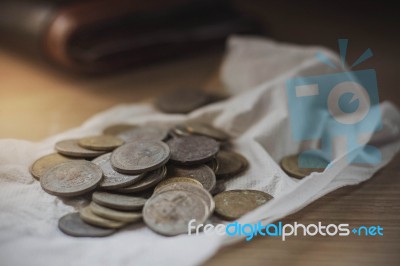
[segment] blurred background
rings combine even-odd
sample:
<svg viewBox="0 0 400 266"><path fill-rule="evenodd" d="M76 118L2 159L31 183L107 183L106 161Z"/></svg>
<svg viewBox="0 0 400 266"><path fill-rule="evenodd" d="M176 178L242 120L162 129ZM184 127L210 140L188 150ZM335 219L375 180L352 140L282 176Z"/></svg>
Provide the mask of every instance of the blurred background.
<svg viewBox="0 0 400 266"><path fill-rule="evenodd" d="M349 38L347 61L350 65L369 47L375 55L356 69L376 68L381 100L391 100L400 106L400 98L397 86L400 55L397 49L400 43L398 31L400 25L396 8L388 1L379 2L373 1L354 2L341 0L332 2L310 1L272 1L250 0L245 1L173 0L168 1L154 0L142 1L128 0L1 0L0 5L0 121L1 125L0 138L20 138L37 140L79 125L93 114L120 103L146 100L179 87L200 88L219 91L223 89L217 78L219 65L223 57L225 40L232 34L259 35L279 41L303 45L322 45L337 51L337 38Z"/></svg>

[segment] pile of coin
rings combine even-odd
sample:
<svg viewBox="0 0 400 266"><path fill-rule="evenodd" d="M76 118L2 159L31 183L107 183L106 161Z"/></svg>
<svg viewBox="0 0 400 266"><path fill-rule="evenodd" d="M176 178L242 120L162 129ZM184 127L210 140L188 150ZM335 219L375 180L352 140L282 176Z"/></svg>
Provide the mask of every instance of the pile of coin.
<svg viewBox="0 0 400 266"><path fill-rule="evenodd" d="M50 194L61 197L91 196L92 201L77 213L66 214L59 221L59 227L62 232L74 236L108 236L123 227L143 220L148 227L159 234L171 236L188 232L188 221L195 219L197 223L205 223L213 213L226 220L236 219L272 198L271 196L260 191L247 190L223 193L226 180L244 172L249 164L245 157L229 149L230 135L208 124L197 122L189 122L171 127L160 125L139 126L127 124L112 125L104 129L101 135L59 141L54 145L57 152L38 159L30 168L32 175L39 180L43 190Z"/></svg>

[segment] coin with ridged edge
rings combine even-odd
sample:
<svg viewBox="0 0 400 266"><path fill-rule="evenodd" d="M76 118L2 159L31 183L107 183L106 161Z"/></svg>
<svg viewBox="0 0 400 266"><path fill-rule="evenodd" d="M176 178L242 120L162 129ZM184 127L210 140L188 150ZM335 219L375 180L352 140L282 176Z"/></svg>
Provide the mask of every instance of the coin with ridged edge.
<svg viewBox="0 0 400 266"><path fill-rule="evenodd" d="M47 193L58 196L70 197L84 194L95 189L102 179L102 171L100 167L91 162L82 160L73 160L58 165L50 169L44 174L40 180L41 186Z"/></svg>
<svg viewBox="0 0 400 266"><path fill-rule="evenodd" d="M118 137L119 137L127 143L131 142L146 141L161 141L167 138L169 132L169 128L162 126L158 126L152 125L154 126L147 125L149 126L144 126L131 129L132 130L125 131L119 134Z"/></svg>
<svg viewBox="0 0 400 266"><path fill-rule="evenodd" d="M114 229L110 229L102 228L95 226L93 226L85 222L80 218L80 214L76 212L77 213L70 213L65 215L59 219L58 226L61 231L66 234L71 236L78 237L102 237L109 236L117 231Z"/></svg>
<svg viewBox="0 0 400 266"><path fill-rule="evenodd" d="M67 157L57 153L54 153L47 155L40 158L35 161L32 165L30 169L31 174L38 180L40 180L40 177L47 171L51 168L64 162L70 161L76 159L76 158Z"/></svg>
<svg viewBox="0 0 400 266"><path fill-rule="evenodd" d="M94 192L92 196L92 200L98 204L109 208L120 210L141 210L147 200L146 198L141 197L137 196L133 196L123 195L105 192Z"/></svg>
<svg viewBox="0 0 400 266"><path fill-rule="evenodd" d="M204 123L198 122L188 122L184 124L186 131L192 134L201 135L209 137L215 139L219 141L227 141L230 137L227 133L212 126Z"/></svg>
<svg viewBox="0 0 400 266"><path fill-rule="evenodd" d="M93 213L89 205L86 207L80 210L80 218L85 222L92 225L101 227L105 228L116 229L123 227L126 223L127 222L123 222L105 218L99 216Z"/></svg>
<svg viewBox="0 0 400 266"><path fill-rule="evenodd" d="M205 202L198 196L187 191L181 190L171 190L152 196L146 203L143 210L143 219L149 228L158 233L163 235L172 236L187 233L188 231L188 223L194 218L196 222L192 225L203 224L208 219L210 212Z"/></svg>
<svg viewBox="0 0 400 266"><path fill-rule="evenodd" d="M169 177L189 177L199 181L206 190L210 191L215 187L216 181L216 177L214 172L211 168L206 165L203 165L188 167L174 165L170 165L167 172Z"/></svg>
<svg viewBox="0 0 400 266"><path fill-rule="evenodd" d="M120 146L125 142L119 138L115 136L107 135L100 135L98 136L91 136L82 138L78 140L78 143L81 147L92 150L105 151L110 151Z"/></svg>
<svg viewBox="0 0 400 266"><path fill-rule="evenodd" d="M214 196L215 204L215 211L218 215L227 220L234 220L239 218L245 214L266 203L274 197L264 192L255 190L231 190L229 191L225 191Z"/></svg>
<svg viewBox="0 0 400 266"><path fill-rule="evenodd" d="M90 206L92 212L96 215L104 218L118 221L126 223L131 223L142 220L142 216L143 216L141 212L137 212L119 211L108 208L100 205L92 201L89 206Z"/></svg>
<svg viewBox="0 0 400 266"><path fill-rule="evenodd" d="M107 189L115 189L128 186L133 184L141 180L144 176L144 174L131 175L119 173L112 168L110 160L111 154L112 153L108 153L98 157L91 162L97 165L102 169L103 173L103 179L99 185L100 188Z"/></svg>
<svg viewBox="0 0 400 266"><path fill-rule="evenodd" d="M144 141L142 142L134 142L125 144L121 146L114 151L111 156L111 163L114 169L121 173L132 174L142 173L156 169L160 167L166 163L170 157L170 150L168 146L164 143L160 141Z"/></svg>
<svg viewBox="0 0 400 266"><path fill-rule="evenodd" d="M143 191L151 188L155 186L165 178L167 172L167 168L164 166L156 170L146 173L144 177L139 182L129 186L118 189L117 188L117 192L124 193L133 193Z"/></svg>
<svg viewBox="0 0 400 266"><path fill-rule="evenodd" d="M60 141L55 144L55 149L61 154L68 156L80 158L93 158L101 155L105 153L104 151L96 151L87 149L80 146L77 139L70 139L66 140Z"/></svg>
<svg viewBox="0 0 400 266"><path fill-rule="evenodd" d="M219 150L219 143L213 139L203 136L185 136L187 137L173 138L167 141L168 146L170 147L171 155L170 159L173 163L177 164L186 165L190 165L204 163L212 159L216 154Z"/></svg>

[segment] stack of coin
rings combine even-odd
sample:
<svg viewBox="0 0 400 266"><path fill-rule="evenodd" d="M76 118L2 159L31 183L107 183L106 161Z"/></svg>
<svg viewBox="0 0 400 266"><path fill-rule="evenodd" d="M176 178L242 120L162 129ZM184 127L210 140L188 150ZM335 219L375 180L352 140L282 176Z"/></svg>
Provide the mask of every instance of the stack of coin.
<svg viewBox="0 0 400 266"><path fill-rule="evenodd" d="M102 135L60 141L56 143L55 148L58 153L47 155L37 160L31 167L31 174L39 180L43 189L50 194L62 197L73 197L93 193L91 203L77 213L68 214L59 219L59 229L65 233L74 236L106 236L112 234L117 229L141 220L142 216L146 225L154 231L163 235L174 235L187 233L187 222L195 218L197 223L204 223L213 213L217 203L222 196L216 195L215 199L211 196L223 191L226 180L244 172L248 166L248 161L241 155L225 148L231 139L228 134L205 123L191 122L169 128L162 125L137 126L126 124L111 125L103 130ZM257 198L257 205L253 204L254 193L242 193L239 200L245 202L244 206L232 204L224 205L218 204L217 213L224 219L238 217L262 203L266 202L266 196L261 200ZM226 215L233 207L235 214Z"/></svg>

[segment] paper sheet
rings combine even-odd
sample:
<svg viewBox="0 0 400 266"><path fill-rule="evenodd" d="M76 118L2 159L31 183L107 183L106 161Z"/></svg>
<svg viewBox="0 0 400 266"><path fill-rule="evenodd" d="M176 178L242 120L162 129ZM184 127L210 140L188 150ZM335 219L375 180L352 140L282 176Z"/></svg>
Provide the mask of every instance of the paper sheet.
<svg viewBox="0 0 400 266"><path fill-rule="evenodd" d="M221 70L221 79L233 96L227 100L204 107L186 115L169 115L160 113L148 104L121 105L96 115L79 127L39 142L7 139L0 141L0 265L185 265L198 265L212 256L220 247L241 239L228 236L188 236L164 237L156 234L142 224L132 225L107 238L74 238L63 234L57 227L58 219L65 214L76 210L86 202L82 199L63 200L45 193L29 173L29 166L38 158L53 151L55 142L64 139L97 134L106 126L120 122L137 124L158 123L173 124L188 120L206 121L234 135L234 149L246 156L250 163L249 171L227 182L227 189L246 188L264 190L276 198L241 218L240 222L247 223L262 220L266 223L275 221L304 207L321 196L342 186L360 183L368 179L380 168L387 164L400 148L399 134L400 115L397 109L388 102L380 105L385 130L384 134L375 136L381 142L382 162L374 167L348 165L346 158L339 158L323 173L315 173L300 181L289 177L281 170L277 163L282 157L299 151L302 145L291 140L284 82L295 75L310 75L333 72L314 58L317 51L322 51L334 61L340 61L334 53L319 47L301 47L278 43L265 39L244 37L232 37L227 44L227 54Z"/></svg>

